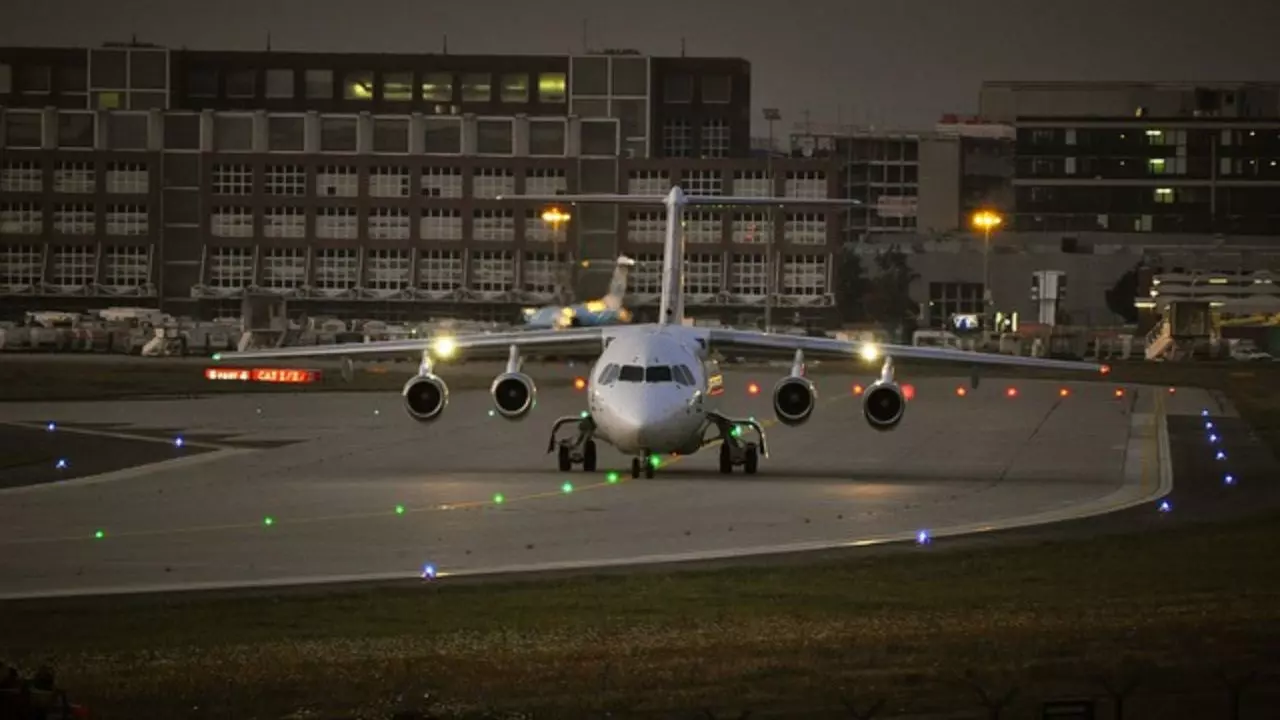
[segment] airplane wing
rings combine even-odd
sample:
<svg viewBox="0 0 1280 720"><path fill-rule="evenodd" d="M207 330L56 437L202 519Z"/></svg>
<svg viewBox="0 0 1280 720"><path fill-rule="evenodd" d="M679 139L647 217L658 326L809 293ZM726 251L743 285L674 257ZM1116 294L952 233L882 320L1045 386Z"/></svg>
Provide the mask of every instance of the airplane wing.
<svg viewBox="0 0 1280 720"><path fill-rule="evenodd" d="M877 360L887 356L897 359L920 360L1094 372L1106 372L1105 366L1093 363L1037 358L943 348L856 342L820 337L798 336L742 330L710 328L708 339L710 347L726 355L757 356L791 356L799 349L812 359L850 359Z"/></svg>
<svg viewBox="0 0 1280 720"><path fill-rule="evenodd" d="M317 346L303 346L219 353L213 356L214 361L269 360L300 358L345 358L418 354L429 350L434 357L444 360L458 355L469 359L482 358L505 358L511 345L517 345L524 356L558 355L579 353L598 354L603 348L603 329L597 327L557 330L518 330L502 332L456 335L443 333L424 338Z"/></svg>

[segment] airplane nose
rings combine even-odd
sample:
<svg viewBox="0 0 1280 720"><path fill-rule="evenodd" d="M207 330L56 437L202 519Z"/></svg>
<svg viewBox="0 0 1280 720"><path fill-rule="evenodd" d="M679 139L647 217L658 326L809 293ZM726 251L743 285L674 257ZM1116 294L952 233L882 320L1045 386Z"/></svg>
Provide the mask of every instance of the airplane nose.
<svg viewBox="0 0 1280 720"><path fill-rule="evenodd" d="M632 443L638 448L651 448L662 443L662 435L673 418L682 411L678 408L665 407L658 403L640 402L631 407L623 408L618 414L617 423L619 435Z"/></svg>

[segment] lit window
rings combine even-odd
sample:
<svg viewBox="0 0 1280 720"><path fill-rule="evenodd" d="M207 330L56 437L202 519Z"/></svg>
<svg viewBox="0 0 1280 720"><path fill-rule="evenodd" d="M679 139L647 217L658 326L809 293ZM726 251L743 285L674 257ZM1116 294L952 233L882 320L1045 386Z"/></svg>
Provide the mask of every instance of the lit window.
<svg viewBox="0 0 1280 720"><path fill-rule="evenodd" d="M412 100L413 90L412 72L390 72L384 74L382 83L383 99L387 101L407 102Z"/></svg>
<svg viewBox="0 0 1280 720"><path fill-rule="evenodd" d="M422 85L422 98L427 101L448 102L453 101L453 76L448 73L426 73L423 78Z"/></svg>
<svg viewBox="0 0 1280 720"><path fill-rule="evenodd" d="M425 250L418 253L418 288L428 294L439 297L453 292L462 287L465 279L465 269L461 252L448 250Z"/></svg>
<svg viewBox="0 0 1280 720"><path fill-rule="evenodd" d="M410 225L408 209L402 208L371 208L367 219L368 233L368 238L377 240L398 239L410 239Z"/></svg>
<svg viewBox="0 0 1280 720"><path fill-rule="evenodd" d="M1154 191L1154 202L1162 204L1173 204L1175 197L1173 188L1156 188Z"/></svg>
<svg viewBox="0 0 1280 720"><path fill-rule="evenodd" d="M492 82L490 74L480 73L472 73L463 75L462 84L462 102L489 102L492 97Z"/></svg>
<svg viewBox="0 0 1280 720"><path fill-rule="evenodd" d="M538 101L545 103L563 103L566 99L566 75L562 73L541 73L538 78Z"/></svg>
<svg viewBox="0 0 1280 720"><path fill-rule="evenodd" d="M527 74L508 74L502 76L501 87L501 101L507 103L525 103L529 101L529 79Z"/></svg>
<svg viewBox="0 0 1280 720"><path fill-rule="evenodd" d="M373 73L368 71L350 71L345 74L343 80L343 99L367 101L373 99L374 92Z"/></svg>

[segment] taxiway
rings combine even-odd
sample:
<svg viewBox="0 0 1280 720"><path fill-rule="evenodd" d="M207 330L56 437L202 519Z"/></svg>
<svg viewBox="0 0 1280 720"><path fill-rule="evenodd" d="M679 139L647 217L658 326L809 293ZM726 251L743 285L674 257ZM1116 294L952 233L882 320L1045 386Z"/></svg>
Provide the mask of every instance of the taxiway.
<svg viewBox="0 0 1280 720"><path fill-rule="evenodd" d="M876 433L863 420L852 376L816 376L821 398L811 423L797 429L773 424L770 396L777 373L727 372L724 405L729 412L768 421L771 456L754 476L717 474L715 449L690 457L666 458L654 479L630 480L627 459L602 446L599 472L559 473L546 449L550 422L585 407L581 391L544 388L532 416L517 424L492 416L487 392L455 392L442 421L421 426L404 415L396 393L225 396L202 399L96 403L16 404L0 406L0 424L15 432L43 432L44 457L66 458L68 467L29 474L30 482L0 489L0 598L301 584L419 577L427 567L439 577L704 559L870 544L1016 527L1097 515L1156 500L1172 488L1165 412L1187 412L1209 401L1205 392L1188 390L1164 397L1164 388L1128 388L1117 398L1114 385L1076 383L1063 398L1060 382L989 379L960 397L955 379L923 378L897 432ZM745 390L752 381L762 388L757 396Z"/></svg>

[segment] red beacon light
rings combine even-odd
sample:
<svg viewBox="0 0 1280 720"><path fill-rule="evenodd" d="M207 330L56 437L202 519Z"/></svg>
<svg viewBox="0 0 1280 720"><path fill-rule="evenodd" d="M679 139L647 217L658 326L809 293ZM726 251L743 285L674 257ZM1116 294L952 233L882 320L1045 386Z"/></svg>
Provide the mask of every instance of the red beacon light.
<svg viewBox="0 0 1280 720"><path fill-rule="evenodd" d="M962 386L958 386L955 390L956 395L960 397L965 397L967 394L967 389Z"/></svg>
<svg viewBox="0 0 1280 720"><path fill-rule="evenodd" d="M902 386L903 397L908 401L913 400L916 394L914 386L909 384L907 384Z"/></svg>
<svg viewBox="0 0 1280 720"><path fill-rule="evenodd" d="M855 384L852 388L853 395L857 396L863 394L864 390L863 386L860 384Z"/></svg>
<svg viewBox="0 0 1280 720"><path fill-rule="evenodd" d="M1007 397L1012 398L1017 397L1019 391L1014 387L1007 388L1005 393Z"/></svg>

